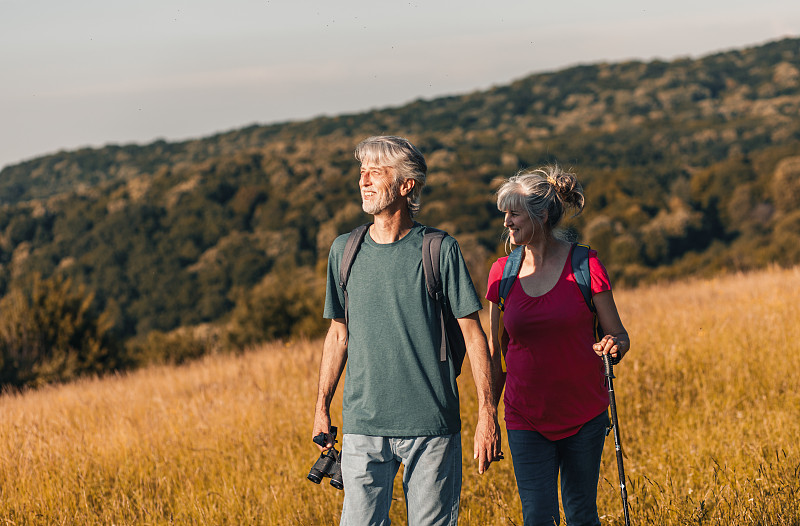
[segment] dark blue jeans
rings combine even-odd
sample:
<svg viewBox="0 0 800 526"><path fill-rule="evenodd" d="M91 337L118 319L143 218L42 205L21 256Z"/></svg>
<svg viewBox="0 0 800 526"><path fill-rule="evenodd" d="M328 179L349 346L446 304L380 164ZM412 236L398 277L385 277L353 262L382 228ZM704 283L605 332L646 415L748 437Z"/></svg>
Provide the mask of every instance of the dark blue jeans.
<svg viewBox="0 0 800 526"><path fill-rule="evenodd" d="M508 430L507 434L512 456L514 470L523 510L524 526L549 526L560 524L558 501L558 478L560 470L562 500L567 526L600 526L596 501L602 451L609 422L608 415L604 412L586 423L577 434L560 440L550 441L536 431Z"/></svg>

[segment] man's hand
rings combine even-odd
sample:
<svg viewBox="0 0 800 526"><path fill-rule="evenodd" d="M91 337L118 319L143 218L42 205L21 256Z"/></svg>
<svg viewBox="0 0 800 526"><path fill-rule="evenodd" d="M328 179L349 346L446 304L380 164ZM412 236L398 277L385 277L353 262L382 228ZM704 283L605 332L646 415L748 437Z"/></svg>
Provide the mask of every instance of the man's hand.
<svg viewBox="0 0 800 526"><path fill-rule="evenodd" d="M324 434L326 439L324 447L317 444L320 450L324 452L325 451L333 446L333 439L330 433L330 427L331 421L328 413L317 409L312 434L312 439L322 433Z"/></svg>
<svg viewBox="0 0 800 526"><path fill-rule="evenodd" d="M478 462L478 470L481 474L487 470L492 462L503 458L501 450L501 433L497 417L497 398L494 392L497 375L495 373L486 338L481 325L477 311L465 317L458 319L466 344L478 397L478 419L474 441L474 457Z"/></svg>

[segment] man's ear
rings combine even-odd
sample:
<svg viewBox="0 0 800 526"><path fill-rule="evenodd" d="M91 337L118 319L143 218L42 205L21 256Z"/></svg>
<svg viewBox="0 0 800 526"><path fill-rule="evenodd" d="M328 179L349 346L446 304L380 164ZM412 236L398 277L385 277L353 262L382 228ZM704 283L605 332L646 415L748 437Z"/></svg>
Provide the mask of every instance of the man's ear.
<svg viewBox="0 0 800 526"><path fill-rule="evenodd" d="M403 181L399 186L399 191L401 196L407 196L411 193L414 188L416 183L414 179L408 178Z"/></svg>

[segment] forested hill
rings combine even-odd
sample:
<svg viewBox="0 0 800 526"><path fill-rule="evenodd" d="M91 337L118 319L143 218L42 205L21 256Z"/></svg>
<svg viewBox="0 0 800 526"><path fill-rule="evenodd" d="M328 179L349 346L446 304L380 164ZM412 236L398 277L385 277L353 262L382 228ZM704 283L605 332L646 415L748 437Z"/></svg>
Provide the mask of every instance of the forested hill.
<svg viewBox="0 0 800 526"><path fill-rule="evenodd" d="M353 147L360 139L377 133L407 135L425 154L431 168L419 221L445 229L458 238L481 290L490 260L500 251L501 219L492 199L497 180L525 167L556 161L578 173L587 191L588 208L570 224L580 238L598 249L616 285L632 285L647 281L800 262L800 39L785 39L756 47L715 54L698 59L590 64L530 76L490 90L428 100L370 112L248 128L186 142L115 146L58 153L6 168L0 174L0 295L27 287L33 276L67 275L94 293L97 307L107 313L117 335L123 339L184 326L227 323L239 343L319 331L324 262L331 239L367 219L360 210Z"/></svg>

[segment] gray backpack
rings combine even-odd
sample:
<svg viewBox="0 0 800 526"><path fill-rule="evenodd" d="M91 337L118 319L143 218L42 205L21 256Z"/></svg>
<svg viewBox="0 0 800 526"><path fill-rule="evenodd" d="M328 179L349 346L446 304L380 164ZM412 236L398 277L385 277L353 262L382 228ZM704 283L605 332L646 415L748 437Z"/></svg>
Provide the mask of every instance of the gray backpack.
<svg viewBox="0 0 800 526"><path fill-rule="evenodd" d="M422 260L427 292L435 300L437 315L440 322L441 337L439 349L439 361L446 361L448 354L452 357L455 373L459 376L466 351L465 341L457 320L453 315L445 300L442 288L440 269L440 252L442 240L449 234L443 231L429 227L425 227L422 250ZM345 304L345 325L349 322L348 311L348 296L346 286L353 263L365 236L372 223L368 223L358 227L351 231L346 243L340 267L339 284L343 292Z"/></svg>

